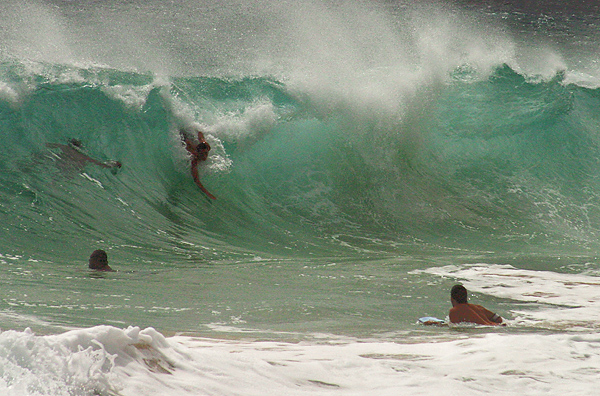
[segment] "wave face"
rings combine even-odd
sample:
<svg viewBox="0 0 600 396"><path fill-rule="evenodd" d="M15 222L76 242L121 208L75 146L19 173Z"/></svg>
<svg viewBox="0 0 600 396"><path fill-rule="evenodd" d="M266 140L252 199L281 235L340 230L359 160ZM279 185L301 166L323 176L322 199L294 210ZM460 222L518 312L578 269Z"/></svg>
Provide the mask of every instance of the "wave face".
<svg viewBox="0 0 600 396"><path fill-rule="evenodd" d="M410 246L421 247L425 245L472 249L572 249L596 247L599 220L598 139L598 89L566 84L563 73L543 81L531 81L506 65L496 67L486 79L477 80L470 70L456 70L447 83L421 87L402 104L390 109L355 96L343 102L327 91L316 98L283 81L262 77L175 77L167 84L158 84L153 76L109 69L42 66L44 73L33 73L18 62L5 62L0 114L4 139L0 152L2 169L0 177L4 252L48 259L60 250L66 256L81 255L80 247L102 241L109 246L120 246L136 255L141 251L168 255L214 255L213 259L226 259L249 252L278 256L392 253ZM191 179L186 153L178 138L178 128L196 125L204 130L213 148L208 161L200 166L202 183L219 199L209 203ZM124 164L118 173L88 163L84 168L61 157L61 152L46 145L66 142L71 138L82 140L86 153L100 160L118 160Z"/></svg>

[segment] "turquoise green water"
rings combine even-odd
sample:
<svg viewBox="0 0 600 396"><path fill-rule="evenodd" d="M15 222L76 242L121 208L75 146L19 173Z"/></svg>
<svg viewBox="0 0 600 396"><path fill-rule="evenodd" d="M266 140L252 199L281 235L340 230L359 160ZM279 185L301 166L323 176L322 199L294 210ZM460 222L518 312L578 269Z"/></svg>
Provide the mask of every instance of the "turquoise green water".
<svg viewBox="0 0 600 396"><path fill-rule="evenodd" d="M110 93L114 86L85 83L56 84L43 81L18 107L5 102L2 109L5 137L2 178L3 254L3 278L10 285L4 299L7 306L2 327L15 327L15 314L22 325L55 328L103 324L153 326L163 331L197 333L249 329L264 332L328 332L366 336L414 329L414 318L422 314L445 316L448 306L446 293L453 281L410 272L432 266L478 262L500 262L538 270L576 271L586 269L595 262L598 186L594 171L599 152L594 133L596 91L562 84L560 76L547 82L529 83L505 66L487 80L474 83L455 79L429 103L429 118L387 121L381 125L347 112L318 116L310 101L296 99L284 84L265 79L182 79L167 87L148 88L148 76L101 71L134 91L148 92L142 107L130 107ZM237 135L218 125L213 133L214 158L202 167L202 182L218 199L210 203L191 181L182 147L176 138L177 106L196 109L199 102L209 103L225 125L237 117ZM45 143L65 142L71 136L82 140L88 153L102 160L117 159L124 165L117 173L90 164L81 170L65 171ZM115 273L95 274L86 270L87 257L96 247L107 250ZM504 301L489 301L502 310ZM175 99L185 90L185 100Z"/></svg>

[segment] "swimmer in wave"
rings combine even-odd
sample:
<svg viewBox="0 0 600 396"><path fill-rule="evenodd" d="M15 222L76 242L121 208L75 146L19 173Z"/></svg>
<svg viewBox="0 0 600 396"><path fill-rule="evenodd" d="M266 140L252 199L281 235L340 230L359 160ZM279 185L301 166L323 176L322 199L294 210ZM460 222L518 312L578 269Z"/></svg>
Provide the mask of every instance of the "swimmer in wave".
<svg viewBox="0 0 600 396"><path fill-rule="evenodd" d="M53 154L57 160L57 166L65 172L76 171L81 172L88 162L104 168L116 169L121 168L122 164L118 161L110 161L102 162L95 159L86 154L83 150L83 145L81 141L77 139L69 139L68 144L50 143L45 144L49 148L57 148L61 150L60 154Z"/></svg>
<svg viewBox="0 0 600 396"><path fill-rule="evenodd" d="M90 257L88 267L93 270L100 271L107 271L111 272L114 271L108 264L107 253L103 250L99 249L92 252Z"/></svg>
<svg viewBox="0 0 600 396"><path fill-rule="evenodd" d="M179 132L186 149L190 155L191 159L191 174L197 186L206 194L208 198L215 200L216 199L202 184L199 179L197 165L202 161L206 161L208 154L211 149L210 145L206 141L202 132L198 130L197 133L197 139L190 135L189 131L182 128Z"/></svg>

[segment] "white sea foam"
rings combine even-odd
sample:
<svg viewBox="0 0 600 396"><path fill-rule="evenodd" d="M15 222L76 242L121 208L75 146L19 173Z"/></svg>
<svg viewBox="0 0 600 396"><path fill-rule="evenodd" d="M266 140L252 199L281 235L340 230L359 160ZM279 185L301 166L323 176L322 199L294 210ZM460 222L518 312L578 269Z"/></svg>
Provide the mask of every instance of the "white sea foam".
<svg viewBox="0 0 600 396"><path fill-rule="evenodd" d="M141 110L146 102L149 93L154 87L154 85L150 84L140 87L119 85L109 86L103 86L102 90L105 94L113 99L123 102L127 107L139 110Z"/></svg>
<svg viewBox="0 0 600 396"><path fill-rule="evenodd" d="M21 98L18 92L12 87L8 84L4 82L0 81L0 100L7 102L13 106L17 106L21 102Z"/></svg>
<svg viewBox="0 0 600 396"><path fill-rule="evenodd" d="M9 331L0 334L0 393L7 396L40 395L171 395L396 395L400 394L429 395L448 392L464 395L529 395L550 394L593 395L600 370L600 338L596 335L555 335L495 333L470 337L459 331L448 330L447 336L426 342L404 343L351 340L335 340L297 343L207 339L182 336L166 338L151 328L143 329L132 327L122 330L107 325L48 336L35 335L29 329L23 332Z"/></svg>
<svg viewBox="0 0 600 396"><path fill-rule="evenodd" d="M229 113L221 116L212 127L212 132L217 136L223 136L235 141L242 142L253 142L270 131L274 126L278 118L273 105L271 102L266 101L264 102L258 102L247 108L242 111Z"/></svg>

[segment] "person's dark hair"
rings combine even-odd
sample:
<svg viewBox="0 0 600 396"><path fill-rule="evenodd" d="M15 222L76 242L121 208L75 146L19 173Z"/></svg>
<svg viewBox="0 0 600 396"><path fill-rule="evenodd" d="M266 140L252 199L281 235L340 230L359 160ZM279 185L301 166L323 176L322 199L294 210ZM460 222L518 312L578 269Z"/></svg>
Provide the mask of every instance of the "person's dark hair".
<svg viewBox="0 0 600 396"><path fill-rule="evenodd" d="M200 142L197 147L197 151L200 152L203 150L210 150L210 146L206 143L204 142Z"/></svg>
<svg viewBox="0 0 600 396"><path fill-rule="evenodd" d="M108 265L107 253L103 250L98 249L100 250L95 250L91 255L89 261L89 268L92 269L102 269L107 267Z"/></svg>
<svg viewBox="0 0 600 396"><path fill-rule="evenodd" d="M468 299L468 295L467 291L465 287L461 285L456 285L452 287L451 292L451 298L453 298L456 302L460 304L467 303Z"/></svg>

